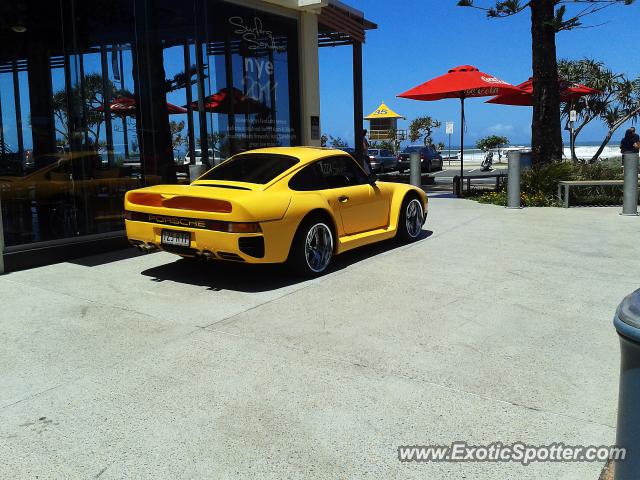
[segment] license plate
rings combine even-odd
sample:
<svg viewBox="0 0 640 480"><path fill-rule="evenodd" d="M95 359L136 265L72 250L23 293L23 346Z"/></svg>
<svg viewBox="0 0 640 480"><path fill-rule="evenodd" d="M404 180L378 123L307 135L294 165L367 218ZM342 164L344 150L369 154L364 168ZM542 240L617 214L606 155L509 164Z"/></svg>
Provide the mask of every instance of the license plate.
<svg viewBox="0 0 640 480"><path fill-rule="evenodd" d="M190 247L190 233L188 232L177 231L167 230L162 230L161 235L161 243L166 245L177 246Z"/></svg>

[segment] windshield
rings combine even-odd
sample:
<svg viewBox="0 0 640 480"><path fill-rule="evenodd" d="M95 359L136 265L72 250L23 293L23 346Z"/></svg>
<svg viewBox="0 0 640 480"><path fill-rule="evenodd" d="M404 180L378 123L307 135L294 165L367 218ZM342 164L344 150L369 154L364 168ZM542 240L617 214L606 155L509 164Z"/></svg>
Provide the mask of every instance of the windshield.
<svg viewBox="0 0 640 480"><path fill-rule="evenodd" d="M379 155L379 150L375 149L369 149L368 152L369 155Z"/></svg>
<svg viewBox="0 0 640 480"><path fill-rule="evenodd" d="M198 180L217 180L241 182L260 184L266 184L299 162L298 158L276 154L243 154L232 158L216 167L203 176Z"/></svg>

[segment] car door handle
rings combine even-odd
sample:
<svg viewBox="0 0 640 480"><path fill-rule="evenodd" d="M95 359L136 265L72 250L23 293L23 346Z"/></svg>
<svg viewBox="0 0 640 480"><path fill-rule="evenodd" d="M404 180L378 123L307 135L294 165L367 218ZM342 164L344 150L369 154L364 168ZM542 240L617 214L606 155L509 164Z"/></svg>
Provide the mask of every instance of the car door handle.
<svg viewBox="0 0 640 480"><path fill-rule="evenodd" d="M345 203L348 202L349 198L348 196L343 196L345 195L338 197L338 201L341 203Z"/></svg>

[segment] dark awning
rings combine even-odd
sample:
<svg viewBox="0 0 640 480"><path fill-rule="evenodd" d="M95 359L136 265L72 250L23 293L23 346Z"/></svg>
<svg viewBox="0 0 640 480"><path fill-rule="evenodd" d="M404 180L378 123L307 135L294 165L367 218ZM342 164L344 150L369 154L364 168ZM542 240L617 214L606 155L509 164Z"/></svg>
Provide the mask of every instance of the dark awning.
<svg viewBox="0 0 640 480"><path fill-rule="evenodd" d="M331 0L328 5L322 8L321 13L318 18L319 42L319 47L330 46L347 45L355 42L360 43L364 43L366 30L377 29L377 24L370 21L365 18L362 12L348 6L337 0Z"/></svg>

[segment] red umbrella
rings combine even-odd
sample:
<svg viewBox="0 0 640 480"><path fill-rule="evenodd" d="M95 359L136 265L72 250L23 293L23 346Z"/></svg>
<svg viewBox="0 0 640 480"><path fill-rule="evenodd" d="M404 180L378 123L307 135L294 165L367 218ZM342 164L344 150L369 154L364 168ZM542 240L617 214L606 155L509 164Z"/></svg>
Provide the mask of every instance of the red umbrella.
<svg viewBox="0 0 640 480"><path fill-rule="evenodd" d="M112 100L110 104L110 111L114 114L123 116L134 115L137 107L135 99L128 97L119 97ZM187 113L187 109L177 106L167 102L167 109L169 114L183 114ZM100 106L95 109L98 111L103 111L105 110L104 106Z"/></svg>
<svg viewBox="0 0 640 480"><path fill-rule="evenodd" d="M531 78L517 86L523 91L520 93L514 93L502 94L489 99L486 103L520 106L533 106L533 81ZM602 92L584 85L565 81L559 81L560 95L561 102L569 102L583 96L601 94Z"/></svg>
<svg viewBox="0 0 640 480"><path fill-rule="evenodd" d="M204 110L208 112L225 114L229 114L233 111L236 114L244 114L263 113L268 110L264 104L254 99L243 94L239 89L232 88L233 95L230 95L227 88L223 88L218 92L204 98ZM191 105L193 109L198 109L198 101L193 101Z"/></svg>
<svg viewBox="0 0 640 480"><path fill-rule="evenodd" d="M426 101L431 101L449 98L459 98L461 102L461 186L462 184L464 159L464 129L465 125L464 114L464 102L465 98L491 96L522 91L519 88L491 75L481 72L474 66L466 65L450 69L447 74L437 77L399 95L397 97Z"/></svg>

